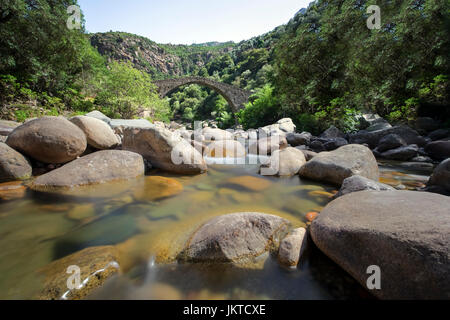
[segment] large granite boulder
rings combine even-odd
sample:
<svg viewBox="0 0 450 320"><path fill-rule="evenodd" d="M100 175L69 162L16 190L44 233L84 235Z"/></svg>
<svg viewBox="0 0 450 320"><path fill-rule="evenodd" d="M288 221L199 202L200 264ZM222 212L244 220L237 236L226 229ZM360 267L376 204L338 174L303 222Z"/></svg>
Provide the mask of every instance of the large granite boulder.
<svg viewBox="0 0 450 320"><path fill-rule="evenodd" d="M70 119L70 121L79 127L85 133L87 140L88 145L100 150L109 149L116 147L120 143L114 132L108 124L101 120L97 119L93 117L81 116L75 116Z"/></svg>
<svg viewBox="0 0 450 320"><path fill-rule="evenodd" d="M434 170L432 175L427 183L427 191L434 192L450 196L450 158L448 158L441 162Z"/></svg>
<svg viewBox="0 0 450 320"><path fill-rule="evenodd" d="M300 169L306 162L304 154L302 151L292 147L288 147L281 150L277 150L272 153L270 158L267 164L262 165L260 170L260 174L264 175L268 175L289 176L297 174Z"/></svg>
<svg viewBox="0 0 450 320"><path fill-rule="evenodd" d="M317 247L344 269L365 287L371 274L367 272L369 266L376 266L380 268L381 276L381 289L372 289L372 293L381 299L450 299L450 235L450 198L432 193L412 191L392 191L388 192L370 191L363 191L349 194L334 200L325 207L311 225L311 236Z"/></svg>
<svg viewBox="0 0 450 320"><path fill-rule="evenodd" d="M392 191L396 189L388 185L363 177L359 175L355 175L350 177L349 177L344 180L340 189L338 193L333 198L337 198L346 194L359 191L375 190L378 191Z"/></svg>
<svg viewBox="0 0 450 320"><path fill-rule="evenodd" d="M51 117L49 116L31 120L16 128L13 132L9 134L6 144L20 152L42 162L54 164L64 163L72 160L76 158L84 152L87 146L87 142L86 137L82 130L74 124L62 117Z"/></svg>
<svg viewBox="0 0 450 320"><path fill-rule="evenodd" d="M213 218L201 226L190 238L184 249L178 256L179 260L195 262L232 263L246 263L272 249L278 249L279 239L285 235L290 224L287 220L277 216L268 214L252 212L242 212L223 215Z"/></svg>
<svg viewBox="0 0 450 320"><path fill-rule="evenodd" d="M22 155L4 143L0 141L0 182L12 181L17 180L22 180L30 178L32 173L32 168L27 159Z"/></svg>
<svg viewBox="0 0 450 320"><path fill-rule="evenodd" d="M450 157L450 140L437 140L439 141L435 141L428 143L425 147L425 152L429 154L432 158L438 160L442 160Z"/></svg>
<svg viewBox="0 0 450 320"><path fill-rule="evenodd" d="M200 152L178 134L164 128L156 126L141 129L137 128L125 128L122 143L122 149L140 153L146 160L150 162L153 167L162 169L171 172L183 174L197 174L207 171L207 166Z"/></svg>
<svg viewBox="0 0 450 320"><path fill-rule="evenodd" d="M143 175L145 170L142 156L133 152L118 150L104 150L96 152L90 154L73 161L59 168L40 176L33 181L31 188L38 191L50 191L54 189L69 188L93 184L103 183L115 180L124 179L129 179Z"/></svg>
<svg viewBox="0 0 450 320"><path fill-rule="evenodd" d="M330 152L322 152L318 154L301 167L299 174L302 177L324 182L328 182L337 185L341 185L343 180L353 175L359 175L373 180L378 181L379 177L379 172L376 160L370 149L361 145L350 144L339 148Z"/></svg>

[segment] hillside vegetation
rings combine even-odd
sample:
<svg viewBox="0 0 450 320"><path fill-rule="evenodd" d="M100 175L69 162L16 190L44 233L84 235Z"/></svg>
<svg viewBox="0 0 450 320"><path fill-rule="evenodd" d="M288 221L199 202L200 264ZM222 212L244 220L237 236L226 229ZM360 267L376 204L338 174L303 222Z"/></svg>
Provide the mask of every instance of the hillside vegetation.
<svg viewBox="0 0 450 320"><path fill-rule="evenodd" d="M315 132L333 124L347 132L357 129L356 117L363 112L376 112L394 122L407 122L420 115L431 116L442 121L442 125L449 125L449 2L445 0L410 0L378 1L382 14L381 30L371 30L366 27L367 7L376 1L353 0L331 1L318 0L298 12L289 22L267 33L239 43L211 43L187 45L158 44L144 37L122 32L86 34L84 28L72 30L66 28L66 6L76 4L75 0L55 4L48 0L31 1L13 0L2 6L0 18L0 72L1 118L22 120L29 117L45 114L76 114L98 109L112 117L137 117L141 110L151 110L151 120L178 120L188 122L195 120L215 119L221 127L233 126L234 118L224 98L209 89L193 85L183 87L164 100L158 98L152 80L191 75L207 77L255 92L248 105L236 115L245 128L267 125L282 117L291 117L299 128Z"/></svg>

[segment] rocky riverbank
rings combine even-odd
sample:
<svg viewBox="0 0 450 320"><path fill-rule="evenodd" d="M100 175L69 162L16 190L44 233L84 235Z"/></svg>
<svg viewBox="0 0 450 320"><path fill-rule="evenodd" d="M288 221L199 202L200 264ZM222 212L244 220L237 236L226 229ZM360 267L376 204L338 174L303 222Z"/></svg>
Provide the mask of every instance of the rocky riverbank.
<svg viewBox="0 0 450 320"><path fill-rule="evenodd" d="M380 298L429 298L448 299L450 290L448 274L450 270L450 130L425 127L392 126L379 118L364 130L346 135L333 126L319 136L297 131L291 119L285 118L272 125L250 130L223 130L203 124L193 129L177 124L151 123L145 120L113 120L98 112L67 119L60 117L46 117L29 120L22 124L0 120L0 133L4 142L0 142L0 186L22 180L19 191L11 198L11 189L0 188L0 196L6 189L10 195L1 199L21 198L25 189L41 193L67 192L87 186L137 178L154 168L180 176L203 174L208 171L208 160L232 159L236 164L245 164L252 155L261 156L260 176L294 176L331 185L338 189L334 194L311 190L332 200L322 211L309 213L307 229L293 224L284 218L262 212L231 212L204 222L180 237L182 244L173 250L167 261L177 260L181 263L232 264L241 268L252 268L264 262L268 255L277 256L281 265L294 268L302 259L310 234L315 245L365 287L368 266L379 265L382 275L382 288L370 292ZM433 173L426 185L412 184L407 186L381 179L378 160L399 160L404 166ZM152 201L179 193L183 187L170 179L160 177L151 195L137 194L142 201ZM83 262L83 266L93 274L101 269L105 277L77 293L67 293L65 297L82 298L117 270ZM265 179L237 177L225 182L257 193L269 188ZM49 281L41 298L60 298L64 291L60 282ZM120 259L112 248L105 247L105 266ZM61 261L57 260L45 270L46 275L57 269ZM91 252L82 252L61 259L91 256ZM101 258L102 246L91 249Z"/></svg>

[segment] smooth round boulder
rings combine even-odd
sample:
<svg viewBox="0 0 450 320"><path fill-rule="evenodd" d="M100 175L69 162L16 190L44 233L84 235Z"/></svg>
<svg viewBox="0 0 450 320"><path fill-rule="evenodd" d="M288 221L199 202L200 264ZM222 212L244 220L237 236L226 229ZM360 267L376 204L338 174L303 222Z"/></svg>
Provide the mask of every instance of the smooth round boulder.
<svg viewBox="0 0 450 320"><path fill-rule="evenodd" d="M341 185L343 180L353 175L359 175L373 180L378 181L379 177L379 172L377 162L370 149L361 145L349 144L330 152L322 152L318 154L301 167L299 174L302 177L324 182L328 182L337 185Z"/></svg>
<svg viewBox="0 0 450 320"><path fill-rule="evenodd" d="M110 149L115 147L120 143L116 136L114 132L109 125L105 122L101 120L97 119L93 117L81 116L75 116L69 120L76 125L85 133L88 145L101 150Z"/></svg>
<svg viewBox="0 0 450 320"><path fill-rule="evenodd" d="M379 267L381 274L381 288L370 290L377 297L383 299L450 299L450 217L450 197L427 192L407 191L391 191L387 192L371 191L349 193L329 203L312 223L310 229L312 238L317 247L344 269L366 288L368 282L372 283L369 278L373 272L368 273L368 267L373 266Z"/></svg>
<svg viewBox="0 0 450 320"><path fill-rule="evenodd" d="M289 176L297 174L300 169L306 162L304 154L302 151L292 147L288 147L281 150L277 150L273 152L269 159L267 164L262 165L260 169L260 175L268 175Z"/></svg>
<svg viewBox="0 0 450 320"><path fill-rule="evenodd" d="M15 129L10 133L6 141L7 144L14 149L41 162L53 164L65 163L76 158L84 152L87 146L86 136L80 128L63 117L46 116L28 121Z"/></svg>
<svg viewBox="0 0 450 320"><path fill-rule="evenodd" d="M170 172L184 174L198 174L207 171L207 166L200 152L178 134L161 127L152 125L150 128L125 128L122 143L122 149L132 151L141 154L153 167L162 169Z"/></svg>
<svg viewBox="0 0 450 320"><path fill-rule="evenodd" d="M18 180L24 180L30 178L32 174L32 168L28 161L24 156L13 149L4 143L0 142L0 182L4 182Z"/></svg>
<svg viewBox="0 0 450 320"><path fill-rule="evenodd" d="M144 162L142 156L133 152L118 150L105 150L96 152L90 154L73 161L59 168L42 175L35 179L31 185L31 189L38 191L50 191L54 189L69 188L101 183L117 180L126 179L131 179L143 175L145 171Z"/></svg>
<svg viewBox="0 0 450 320"><path fill-rule="evenodd" d="M213 218L201 226L190 238L182 252L178 255L178 259L183 261L198 262L229 263L246 263L268 251L271 249L278 248L278 241L285 235L290 224L288 220L275 215L253 212L242 212L223 215Z"/></svg>

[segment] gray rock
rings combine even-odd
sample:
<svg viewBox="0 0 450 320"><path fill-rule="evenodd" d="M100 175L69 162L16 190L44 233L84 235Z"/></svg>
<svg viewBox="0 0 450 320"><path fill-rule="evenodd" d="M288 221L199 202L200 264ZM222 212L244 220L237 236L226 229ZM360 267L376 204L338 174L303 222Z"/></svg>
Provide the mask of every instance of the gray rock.
<svg viewBox="0 0 450 320"><path fill-rule="evenodd" d="M318 154L319 153L317 153L313 151L304 149L300 149L299 147L295 147L298 149L302 151L305 157L306 161L308 161L312 159L312 158Z"/></svg>
<svg viewBox="0 0 450 320"><path fill-rule="evenodd" d="M100 150L109 149L116 147L120 143L114 132L108 124L101 120L97 119L93 117L81 116L75 116L69 120L76 125L85 133L88 145Z"/></svg>
<svg viewBox="0 0 450 320"><path fill-rule="evenodd" d="M438 160L442 160L450 157L450 141L449 141L437 140L439 141L435 141L428 143L425 147L425 152L426 152L434 159Z"/></svg>
<svg viewBox="0 0 450 320"><path fill-rule="evenodd" d="M336 149L340 147L348 144L348 141L344 138L337 137L339 138L328 139L330 140L323 144L324 148L328 151L331 151Z"/></svg>
<svg viewBox="0 0 450 320"><path fill-rule="evenodd" d="M429 138L433 141L444 139L450 137L450 129L437 129L429 134L428 137Z"/></svg>
<svg viewBox="0 0 450 320"><path fill-rule="evenodd" d="M279 248L278 254L278 258L281 264L288 266L297 266L298 263L307 245L307 237L305 228L297 228L288 234L281 242Z"/></svg>
<svg viewBox="0 0 450 320"><path fill-rule="evenodd" d="M122 134L124 129L129 128L150 128L154 125L145 119L111 119L109 123L109 124L113 130L117 133Z"/></svg>
<svg viewBox="0 0 450 320"><path fill-rule="evenodd" d="M427 183L427 191L434 192L450 196L450 157L440 163L434 170L432 175Z"/></svg>
<svg viewBox="0 0 450 320"><path fill-rule="evenodd" d="M302 177L338 185L342 184L343 180L353 175L360 175L378 182L379 174L377 162L370 149L361 145L350 144L330 152L321 152L300 168L299 175Z"/></svg>
<svg viewBox="0 0 450 320"><path fill-rule="evenodd" d="M14 121L4 120L0 120L0 135L7 136L17 127L21 125L20 123Z"/></svg>
<svg viewBox="0 0 450 320"><path fill-rule="evenodd" d="M85 116L95 118L99 120L101 120L108 124L110 123L111 119L105 115L101 112L96 110L93 111L86 114L85 115Z"/></svg>
<svg viewBox="0 0 450 320"><path fill-rule="evenodd" d="M402 160L404 161L409 160L416 156L418 152L419 148L417 145L410 145L406 146L403 146L393 149L381 153L381 157L386 159L395 160Z"/></svg>
<svg viewBox="0 0 450 320"><path fill-rule="evenodd" d="M24 180L30 178L32 173L32 168L31 166L25 157L4 143L0 141L0 182L19 180Z"/></svg>
<svg viewBox="0 0 450 320"><path fill-rule="evenodd" d="M340 189L338 193L333 198L337 198L349 193L368 190L383 191L396 190L390 186L358 175L353 176L349 177L344 180Z"/></svg>
<svg viewBox="0 0 450 320"><path fill-rule="evenodd" d="M274 151L281 149L287 146L287 141L285 137L284 136L274 135L275 136L270 136L265 138L261 138L254 142L250 144L249 149L249 154L269 155Z"/></svg>
<svg viewBox="0 0 450 320"><path fill-rule="evenodd" d="M249 262L268 251L278 249L279 241L286 233L290 225L289 221L280 217L268 214L253 212L246 212L242 213L235 213L218 216L210 220L201 226L191 237L185 248L178 256L179 260L195 262L232 263L240 264Z"/></svg>
<svg viewBox="0 0 450 320"><path fill-rule="evenodd" d="M16 128L8 137L6 143L11 147L24 154L44 163L64 163L73 160L84 152L87 146L86 136L80 128L63 117L43 117L37 119L31 120Z"/></svg>
<svg viewBox="0 0 450 320"><path fill-rule="evenodd" d="M431 157L423 156L419 155L421 156L417 156L411 159L412 162L427 162L431 163L432 161ZM420 149L419 152L420 154Z"/></svg>
<svg viewBox="0 0 450 320"><path fill-rule="evenodd" d="M171 172L185 174L197 174L207 171L207 166L201 154L188 142L178 134L164 128L152 125L150 128L125 128L122 143L122 149L140 153L145 159L149 161L154 168L159 168Z"/></svg>
<svg viewBox="0 0 450 320"><path fill-rule="evenodd" d="M261 166L260 175L268 175L289 176L297 174L299 170L306 162L303 152L295 148L291 147L288 147L281 150L277 150L273 152L270 158L268 163Z"/></svg>
<svg viewBox="0 0 450 320"><path fill-rule="evenodd" d="M381 271L381 289L370 290L373 294L382 299L450 299L450 239L449 235L450 225L450 198L432 193L412 191L393 191L387 192L364 191L348 194L329 203L312 223L310 229L312 238L317 247L344 269L365 287L370 274L367 273L367 267L377 265Z"/></svg>
<svg viewBox="0 0 450 320"><path fill-rule="evenodd" d="M381 153L386 151L389 150L404 146L406 146L406 143L403 138L396 134L389 134L381 138L377 147L376 150Z"/></svg>
<svg viewBox="0 0 450 320"><path fill-rule="evenodd" d="M429 117L418 117L414 122L414 128L419 132L423 134L423 133L430 132L437 129L439 125L435 120Z"/></svg>
<svg viewBox="0 0 450 320"><path fill-rule="evenodd" d="M337 128L335 126L331 126L319 136L321 137L320 138L328 139L337 138L344 138L345 135Z"/></svg>
<svg viewBox="0 0 450 320"><path fill-rule="evenodd" d="M284 118L277 121L278 126L279 124L279 129L284 132L289 133L294 133L296 129L296 127L291 118Z"/></svg>
<svg viewBox="0 0 450 320"><path fill-rule="evenodd" d="M207 127L202 130L203 137L204 136L206 141L230 140L233 140L233 136L231 132L224 130L216 128L213 128Z"/></svg>
<svg viewBox="0 0 450 320"><path fill-rule="evenodd" d="M133 152L118 150L105 150L96 152L90 154L73 161L59 168L40 176L33 181L31 188L38 191L50 191L54 189L69 188L86 185L102 183L122 179L129 179L143 175L145 170L142 156Z"/></svg>
<svg viewBox="0 0 450 320"><path fill-rule="evenodd" d="M318 140L315 140L310 143L310 148L317 152L321 152L326 150L322 142Z"/></svg>
<svg viewBox="0 0 450 320"><path fill-rule="evenodd" d="M306 133L290 133L286 135L286 139L289 144L293 147L299 146L302 145L309 145L311 137L311 134L304 132Z"/></svg>
<svg viewBox="0 0 450 320"><path fill-rule="evenodd" d="M362 130L354 134L350 135L349 142L357 144L367 144L372 149L378 146L380 139L389 134L396 134L402 138L407 144L416 144L419 146L424 146L426 143L426 139L419 135L418 132L406 126L397 126L385 129L377 130L370 132L366 130Z"/></svg>

